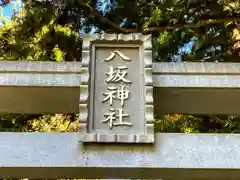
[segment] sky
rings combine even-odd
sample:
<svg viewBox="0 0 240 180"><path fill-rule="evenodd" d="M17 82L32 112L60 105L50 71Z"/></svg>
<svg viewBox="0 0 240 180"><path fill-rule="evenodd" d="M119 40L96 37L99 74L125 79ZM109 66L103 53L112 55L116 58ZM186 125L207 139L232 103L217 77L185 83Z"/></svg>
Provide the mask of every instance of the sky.
<svg viewBox="0 0 240 180"><path fill-rule="evenodd" d="M7 17L5 18L10 19L10 17L11 17L13 13L13 9L15 8L15 3L19 3L21 6L21 0L13 0L11 3L3 8L1 14L2 12L2 16ZM182 55L187 52L190 52L192 49L194 43L193 42L192 40L190 43L185 44L185 46L181 48L179 48L179 55L177 55L173 57L173 61L177 62L181 61L181 55ZM0 21L0 27L2 23ZM101 7L104 9L105 9L105 7ZM19 11L19 8L18 9Z"/></svg>
<svg viewBox="0 0 240 180"><path fill-rule="evenodd" d="M3 8L2 15L5 16L10 17L12 14L12 10L13 6L14 5L10 4L8 5Z"/></svg>
<svg viewBox="0 0 240 180"><path fill-rule="evenodd" d="M8 19L10 19L13 14L13 10L15 9L15 4L18 3L19 3L20 6L21 4L21 0L13 0L11 3L3 7L1 11L1 15ZM0 24L1 26L1 21ZM19 9L18 7L17 9Z"/></svg>
<svg viewBox="0 0 240 180"><path fill-rule="evenodd" d="M13 12L12 8L14 8L12 6L14 5L10 4L2 8L2 12L1 12L3 17L4 17L8 19L10 18ZM0 23L1 25L1 21Z"/></svg>

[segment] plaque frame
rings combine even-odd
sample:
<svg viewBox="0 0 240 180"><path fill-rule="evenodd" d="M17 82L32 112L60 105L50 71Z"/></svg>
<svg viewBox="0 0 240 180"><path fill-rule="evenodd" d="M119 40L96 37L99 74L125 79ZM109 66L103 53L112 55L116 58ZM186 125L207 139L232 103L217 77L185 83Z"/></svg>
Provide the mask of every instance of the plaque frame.
<svg viewBox="0 0 240 180"><path fill-rule="evenodd" d="M80 132L84 132L87 134L79 141L86 143L96 142L97 143L130 143L134 144L145 143L154 143L155 140L154 135L154 118L153 91L152 68L152 40L151 35L144 35L136 33L134 34L98 34L86 36L83 38L82 53L81 81L80 87L79 112L79 126ZM92 123L93 119L91 119L92 116L90 111L90 107L93 103L90 96L93 91L91 85L95 81L90 78L93 77L91 70L92 68L91 63L91 59L95 58L92 49L96 46L93 44L99 44L103 47L110 47L114 43L120 43L118 47L140 47L141 64L143 71L144 78L143 82L144 90L143 95L145 96L144 103L144 113L145 117L144 128L144 133L138 134L139 133L120 134L98 133L94 133L90 132L90 127Z"/></svg>

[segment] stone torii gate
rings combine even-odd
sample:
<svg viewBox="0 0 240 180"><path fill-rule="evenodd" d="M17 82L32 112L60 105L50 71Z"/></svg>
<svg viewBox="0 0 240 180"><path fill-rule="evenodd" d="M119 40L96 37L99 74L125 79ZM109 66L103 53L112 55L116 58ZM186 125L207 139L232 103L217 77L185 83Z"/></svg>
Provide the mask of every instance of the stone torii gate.
<svg viewBox="0 0 240 180"><path fill-rule="evenodd" d="M236 63L168 63L152 62L151 37L138 34L123 35L119 34L104 34L102 35L85 37L83 45L83 59L81 63L75 62L53 62L1 61L0 70L0 112L17 113L79 113L80 129L78 133L0 133L0 178L55 178L106 178L183 179L240 179L240 165L239 160L240 134L212 134L154 133L154 114L159 115L169 113L208 114L224 114L239 115L240 102L240 77L240 64Z"/></svg>

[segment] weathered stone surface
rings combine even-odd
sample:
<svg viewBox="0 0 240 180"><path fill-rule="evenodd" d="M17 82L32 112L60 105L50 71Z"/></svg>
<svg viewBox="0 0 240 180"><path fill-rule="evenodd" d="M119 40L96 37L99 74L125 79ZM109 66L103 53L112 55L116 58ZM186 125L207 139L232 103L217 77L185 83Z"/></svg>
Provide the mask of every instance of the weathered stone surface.
<svg viewBox="0 0 240 180"><path fill-rule="evenodd" d="M240 179L240 165L239 161L240 155L239 149L240 145L240 135L236 134L185 134L157 133L155 136L157 142L153 145L142 145L136 144L131 146L118 144L112 145L95 144L83 145L77 141L83 137L86 133L0 133L0 178L26 178L33 179L80 178L98 178L138 178L153 179L157 178L164 179L189 180L194 179L202 180L211 179Z"/></svg>
<svg viewBox="0 0 240 180"><path fill-rule="evenodd" d="M151 38L151 36L135 35L137 34L127 35L106 34L103 36L96 37L93 36L84 38L83 68L83 77L81 82L83 90L80 96L85 100L80 100L81 108L87 107L82 113L80 109L80 122L86 129L87 134L82 141L87 142L120 143L154 143L154 135L153 101L152 94L153 90L152 75Z"/></svg>
<svg viewBox="0 0 240 180"><path fill-rule="evenodd" d="M81 75L81 62L48 62L14 61L1 61L0 64L0 113L38 113L36 114L45 113L78 113L79 111L78 104L79 106L79 99Z"/></svg>
<svg viewBox="0 0 240 180"><path fill-rule="evenodd" d="M155 134L155 145L124 145L116 144L106 145L92 144L84 145L78 141L84 138L87 133L0 133L0 178L28 178L32 179L81 178L153 178L186 180L197 179L201 180L212 179L240 179L239 151L240 143L238 134ZM1 62L0 79L0 112L43 113L57 112L72 113L81 111L80 116L81 121L80 128L87 130L86 126L88 115L86 103L88 99L88 87L89 75L87 67L90 60L85 58L83 62L84 66L80 69L81 63L60 63L24 62ZM153 79L156 114L175 112L181 113L204 114L239 114L240 91L239 86L240 65L235 63L153 63ZM141 141L150 142L141 136L137 136L133 134L121 135L90 134L89 141L116 142L118 138L123 142L135 142L136 138L142 138ZM147 79L146 93L151 93L151 80L147 74L151 74L150 61L145 61ZM146 96L146 109L152 112L152 96ZM141 36L124 36L128 39L135 40ZM79 97L80 70L81 72L81 93ZM85 57L90 55L85 45ZM100 120L102 116L99 112L95 117ZM151 45L147 42L146 48L151 50ZM101 129L102 125L97 124L96 129ZM146 51L144 55L149 56L150 52ZM115 37L108 36L107 39L114 39ZM150 127L146 126L151 131L152 127L150 122ZM121 39L120 35L116 37Z"/></svg>
<svg viewBox="0 0 240 180"><path fill-rule="evenodd" d="M193 63L189 62L183 63L166 63L162 62L153 64L153 73L154 95L154 106L156 115L161 117L161 114L174 113L199 114L208 114L239 115L240 101L240 63Z"/></svg>
<svg viewBox="0 0 240 180"><path fill-rule="evenodd" d="M35 62L19 61L15 62L11 61L1 61L0 70L0 113L10 113L77 113L81 110L80 118L82 123L80 127L82 131L86 130L86 120L88 115L86 106L88 87L88 76L86 76L88 69L82 69L80 65L85 63L83 62ZM240 80L240 64L235 63L160 63L155 62L153 65L154 106L156 115L160 115L164 113L210 114L222 114L239 115L240 101L239 78ZM151 104L153 100L151 94L151 88L146 88L146 102ZM86 85L81 85L81 92L79 97L80 89L79 87L80 81L85 82ZM85 50L85 56L87 54L90 52ZM79 108L79 98L81 103ZM145 62L149 65L151 63ZM151 111L151 105L149 110Z"/></svg>
<svg viewBox="0 0 240 180"><path fill-rule="evenodd" d="M153 63L153 75L154 87L181 88L181 87L194 88L236 88L240 87L240 63L189 63L191 62L183 63L166 63L163 62L159 63Z"/></svg>
<svg viewBox="0 0 240 180"><path fill-rule="evenodd" d="M41 86L46 87L50 86L61 87L74 87L79 86L81 78L81 63L77 62L42 62L20 61L1 61L0 66L0 86Z"/></svg>
<svg viewBox="0 0 240 180"><path fill-rule="evenodd" d="M20 72L27 73L25 72L32 73L37 73L37 72L41 73L45 72L45 73L49 72L49 73L53 72L70 73L79 73L81 69L81 63L77 62L59 62L39 61L25 61L21 60L23 61L1 61L0 66L0 72L3 73L13 73Z"/></svg>

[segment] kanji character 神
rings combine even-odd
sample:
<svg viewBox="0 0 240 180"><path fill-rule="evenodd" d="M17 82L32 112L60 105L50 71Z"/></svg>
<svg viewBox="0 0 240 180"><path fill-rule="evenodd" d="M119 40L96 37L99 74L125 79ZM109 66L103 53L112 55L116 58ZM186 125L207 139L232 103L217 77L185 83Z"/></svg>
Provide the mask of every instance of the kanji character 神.
<svg viewBox="0 0 240 180"><path fill-rule="evenodd" d="M124 87L126 86L121 85L120 88L120 90L117 90L117 87L110 87L106 88L110 91L102 93L106 96L104 100L101 102L104 102L108 100L109 100L109 103L112 107L113 101L113 99L117 99L121 101L121 105L123 108L124 104L124 100L127 100L129 98L130 92L131 91L129 91Z"/></svg>

